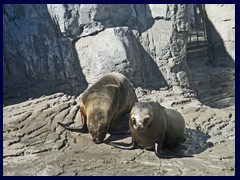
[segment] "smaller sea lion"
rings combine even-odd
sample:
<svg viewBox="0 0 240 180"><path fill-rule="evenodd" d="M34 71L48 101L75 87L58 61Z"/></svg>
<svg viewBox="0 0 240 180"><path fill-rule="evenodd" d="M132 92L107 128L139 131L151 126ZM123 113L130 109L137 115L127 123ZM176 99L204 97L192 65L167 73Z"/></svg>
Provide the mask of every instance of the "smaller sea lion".
<svg viewBox="0 0 240 180"><path fill-rule="evenodd" d="M130 114L129 121L129 125L132 135L132 140L131 144L125 145L120 145L120 143L116 143L110 142L110 144L118 148L125 149L134 149L138 147L146 149L155 149L155 154L160 158L186 157L193 157L191 156L179 155L175 154L165 155L162 150L163 147L170 148L179 145L185 138L186 129L185 125L185 121L183 117L179 112L172 109L167 109L162 106L157 102L137 102L133 107Z"/></svg>
<svg viewBox="0 0 240 180"><path fill-rule="evenodd" d="M134 90L128 79L120 73L113 72L107 74L102 77L95 83L84 92L80 100L80 109L82 122L82 126L79 128L72 128L65 124L58 122L58 124L67 129L71 131L84 132L88 132L92 135L92 140L96 143L102 143L109 129L114 128L115 122L120 116L130 113L132 106L133 108L134 103L138 101Z"/></svg>

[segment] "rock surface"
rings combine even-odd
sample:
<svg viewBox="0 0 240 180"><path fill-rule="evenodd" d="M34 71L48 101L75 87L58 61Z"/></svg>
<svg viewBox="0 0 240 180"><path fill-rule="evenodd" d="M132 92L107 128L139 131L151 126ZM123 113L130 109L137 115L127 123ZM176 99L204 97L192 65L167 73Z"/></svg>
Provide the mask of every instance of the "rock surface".
<svg viewBox="0 0 240 180"><path fill-rule="evenodd" d="M218 108L213 108L202 103L190 95L186 92L183 93L180 87L176 86L170 89L162 90L152 90L136 88L135 91L140 101L158 101L165 107L175 109L182 113L186 121L187 127L186 141L182 145L172 149L174 152L187 155L191 154L195 157L187 158L160 159L155 156L154 152L140 149L132 150L122 150L112 147L107 144L109 140L130 143L130 134L116 135L108 135L105 143L97 145L92 142L90 134L72 133L65 130L56 123L59 121L66 123L71 123L71 126L80 126L79 97L71 96L65 93L59 93L30 100L17 104L4 107L3 142L4 146L3 153L3 159L4 175L60 175L64 176L69 175L131 175L163 176L176 175L186 176L193 175L235 175L235 103L226 101L229 107L220 107L224 103L214 100L218 96L223 96L230 91L226 88L221 88L214 97L211 92L216 90L216 86L210 86L205 79L212 71L207 71L204 62L208 58L200 57L193 56L188 56L188 64L192 72L194 83L198 89L199 95L202 99L203 103L206 97L209 104ZM216 68L216 72L222 72L225 68ZM232 75L230 81L226 80L225 84L233 80L234 75ZM122 123L118 123L119 130L123 127ZM223 73L219 73L219 77L225 77ZM124 120L124 124L127 125L127 120ZM210 84L217 81L213 79Z"/></svg>
<svg viewBox="0 0 240 180"><path fill-rule="evenodd" d="M235 65L227 57L235 58L230 46L225 49L231 56L222 53L216 53L219 47L213 47L214 53L196 52L189 54L186 50L189 21L187 5L180 4L148 5L122 4L69 4L33 5L9 4L3 6L4 42L3 78L4 84L3 131L3 175L132 175L231 175L235 175ZM175 109L182 113L186 121L187 127L186 142L171 150L177 153L195 156L190 158L159 159L155 156L154 152L140 149L130 151L117 149L108 145L108 141L130 142L130 134L114 135L108 135L105 143L97 145L92 142L89 134L73 133L67 131L60 127L57 122L69 123L73 126L80 126L79 98L84 90L101 76L110 71L118 71L126 75L134 85L135 91L140 101L158 101L165 107ZM223 21L227 27L235 27L232 20L232 14L219 14L210 14L210 9L215 7L209 5L206 9L209 19L213 19L219 15L225 18L208 25L208 33L212 35L209 39L210 48L223 34L233 35L234 29L227 29L219 34L215 33ZM117 125L118 130L126 130L128 126L127 118L123 118ZM230 36L218 44L223 48L222 44L232 43L236 40ZM222 11L233 7L218 5L217 8Z"/></svg>
<svg viewBox="0 0 240 180"><path fill-rule="evenodd" d="M56 84L63 83L68 84L73 87L76 83L87 84L80 68L76 53L71 41L60 33L57 26L53 22L50 17L49 13L47 9L47 5L34 5L12 4L5 4L3 7L3 32L4 36L3 41L3 78L4 98L6 99L15 96L18 94L22 94L22 89L28 89L32 86L35 86L40 83L44 83L46 87L55 83Z"/></svg>
<svg viewBox="0 0 240 180"><path fill-rule="evenodd" d="M132 150L122 150L109 146L107 142L111 140L130 143L130 135L108 135L106 143L95 145L92 141L89 134L71 133L65 130L56 123L59 121L66 123L72 123L73 126L80 126L79 102L77 97L72 97L63 93L59 93L24 102L19 104L4 107L4 114L3 137L4 141L3 158L4 175L112 175L148 175L152 176L166 175L235 175L235 105L221 109L211 108L201 103L193 98L186 98L180 92L178 97L174 95L180 89L175 89L163 91L151 91L138 88L136 92L140 101L153 101L157 100L165 107L176 109L182 113L187 123L187 129L186 142L171 150L177 153L190 155L191 153L195 157L187 158L160 159L155 156L154 152L140 149Z"/></svg>
<svg viewBox="0 0 240 180"><path fill-rule="evenodd" d="M4 6L4 62L3 66L4 72L4 96L9 97L13 96L19 88L34 85L43 82L68 82L73 88L77 84L84 87L93 82L99 75L112 71L118 71L123 73L133 82L136 87L140 87L156 89L178 85L187 88L192 88L191 77L186 62L186 49L188 25L187 9L185 5L163 5L160 11L166 15L158 14L154 5L114 4L90 4L78 5L74 4L28 5L17 5L9 4Z"/></svg>
<svg viewBox="0 0 240 180"><path fill-rule="evenodd" d="M208 36L209 50L210 59L209 59L212 64L216 66L223 66L234 67L235 65L235 5L233 4L206 4L205 6L207 15L206 28ZM221 12L223 13L218 13Z"/></svg>

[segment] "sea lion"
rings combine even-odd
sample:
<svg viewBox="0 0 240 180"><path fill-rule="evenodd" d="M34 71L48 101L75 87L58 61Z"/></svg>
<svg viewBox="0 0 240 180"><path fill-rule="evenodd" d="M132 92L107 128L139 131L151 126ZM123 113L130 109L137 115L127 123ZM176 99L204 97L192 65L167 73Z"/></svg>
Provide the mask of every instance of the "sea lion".
<svg viewBox="0 0 240 180"><path fill-rule="evenodd" d="M133 107L130 114L129 121L129 125L131 132L132 136L132 140L131 144L126 145L121 145L117 143L110 142L110 144L116 147L123 149L134 149L138 147L146 149L155 149L155 154L160 158L186 157L193 157L191 156L186 156L174 154L168 155L164 155L162 149L163 147L170 148L179 145L185 138L186 129L185 125L185 121L183 117L179 112L172 109L167 109L162 106L157 102L137 102Z"/></svg>
<svg viewBox="0 0 240 180"><path fill-rule="evenodd" d="M129 81L125 76L120 73L114 72L105 75L83 93L80 102L80 109L82 120L82 126L79 128L71 128L66 125L59 122L59 125L67 129L72 131L85 132L89 131L92 137L92 140L96 143L102 143L109 129L113 127L115 123L116 119L122 115L129 113L135 102L138 102L137 97L133 88Z"/></svg>

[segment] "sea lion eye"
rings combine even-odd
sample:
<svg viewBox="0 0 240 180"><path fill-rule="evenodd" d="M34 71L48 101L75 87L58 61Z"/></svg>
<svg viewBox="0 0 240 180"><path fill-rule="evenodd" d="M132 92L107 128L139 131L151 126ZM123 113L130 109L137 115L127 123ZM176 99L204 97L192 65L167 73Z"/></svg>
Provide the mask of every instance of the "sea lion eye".
<svg viewBox="0 0 240 180"><path fill-rule="evenodd" d="M133 116L132 118L132 123L135 124L136 124L136 120Z"/></svg>
<svg viewBox="0 0 240 180"><path fill-rule="evenodd" d="M150 120L150 116L148 115L147 114L144 118L144 121L149 121Z"/></svg>

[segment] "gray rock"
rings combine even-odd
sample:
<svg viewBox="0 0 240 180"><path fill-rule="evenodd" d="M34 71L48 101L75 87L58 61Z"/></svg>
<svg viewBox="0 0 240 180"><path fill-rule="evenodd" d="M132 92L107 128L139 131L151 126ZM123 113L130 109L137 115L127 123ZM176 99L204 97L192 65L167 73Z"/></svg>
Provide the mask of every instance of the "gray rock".
<svg viewBox="0 0 240 180"><path fill-rule="evenodd" d="M116 27L127 26L131 27L136 25L136 15L134 5L128 4L69 4L49 4L48 7L49 12L53 20L57 23L59 27L61 32L66 36L70 38L74 39L78 37L83 37L89 35L95 34L105 29L105 28Z"/></svg>
<svg viewBox="0 0 240 180"><path fill-rule="evenodd" d="M187 129L186 141L179 146L171 149L174 153L189 154L193 154L195 157L185 158L159 159L152 151L139 149L131 150L121 150L108 145L107 143L98 144L94 144L90 138L89 134L69 132L58 126L56 122L70 123L76 127L81 125L79 109L79 105L72 103L72 98L65 94L59 93L39 98L3 108L3 165L3 175L112 175L235 175L235 106L223 109L217 109L202 105L199 101L186 98L179 94L178 96L167 96L167 95L176 93L169 90L146 92L145 90L138 88L137 95L141 100L146 99L150 101L162 100L161 104L168 108L171 103L171 108L176 109L182 113L186 121ZM106 138L109 140L127 143L130 143L131 139L128 135L112 135L108 134ZM123 123L121 119L116 127L119 128ZM46 108L49 103L51 106Z"/></svg>
<svg viewBox="0 0 240 180"><path fill-rule="evenodd" d="M83 38L76 42L76 48L82 69L87 81L91 83L95 82L98 78L108 72L117 71L122 73L127 76L130 80L135 86L139 86L157 88L166 85L164 80L156 66L154 66L154 61L145 51L137 39L132 32L126 27L120 27L118 28L109 28L95 36L90 36Z"/></svg>
<svg viewBox="0 0 240 180"><path fill-rule="evenodd" d="M206 23L206 27L208 38L209 47L208 49L209 57L209 61L215 66L235 67L235 12L235 5L231 4L220 4L216 5L206 4L205 6L207 17Z"/></svg>
<svg viewBox="0 0 240 180"><path fill-rule="evenodd" d="M75 85L74 81L84 84L84 77L81 72L80 66L71 41L62 35L50 17L48 12L47 5L33 5L11 4L6 4L2 7L4 12L3 19L4 26L3 31L4 36L3 43L4 41L3 70L4 92L6 97L10 97L15 96L17 90L21 88L25 89L30 89L31 86L35 87L42 82L46 82L45 87L40 90L50 89L48 83L51 82L50 85L60 81L60 83L66 80L65 83L71 84L70 87Z"/></svg>
<svg viewBox="0 0 240 180"><path fill-rule="evenodd" d="M166 81L169 86L181 86L187 88L192 88L191 73L186 63L186 50L188 25L187 16L187 10L185 5L168 5L166 9L166 14L170 14L168 20L161 19L156 21L151 28L142 34L142 39L141 41L144 48L151 56L154 60L160 70Z"/></svg>
<svg viewBox="0 0 240 180"><path fill-rule="evenodd" d="M71 37L73 38L78 36L81 34L81 30L79 24L79 19L80 5L78 4L48 4L47 7L49 13L52 19L57 25L64 36Z"/></svg>
<svg viewBox="0 0 240 180"><path fill-rule="evenodd" d="M163 5L164 14L169 14L171 21L154 21L151 10L156 14L156 8L152 5L112 4L85 4L81 5L73 4L52 4L48 5L4 5L4 80L6 89L13 86L17 87L21 85L25 82L31 85L32 81L57 80L76 81L85 84L84 77L89 82L95 82L94 78L111 71L119 71L126 75L132 82L136 86L152 88L157 89L174 85L178 85L190 88L191 80L185 60L186 40L186 29L184 25L186 17L185 9L185 5ZM152 38L144 40L145 36ZM72 86L77 83L71 82Z"/></svg>

